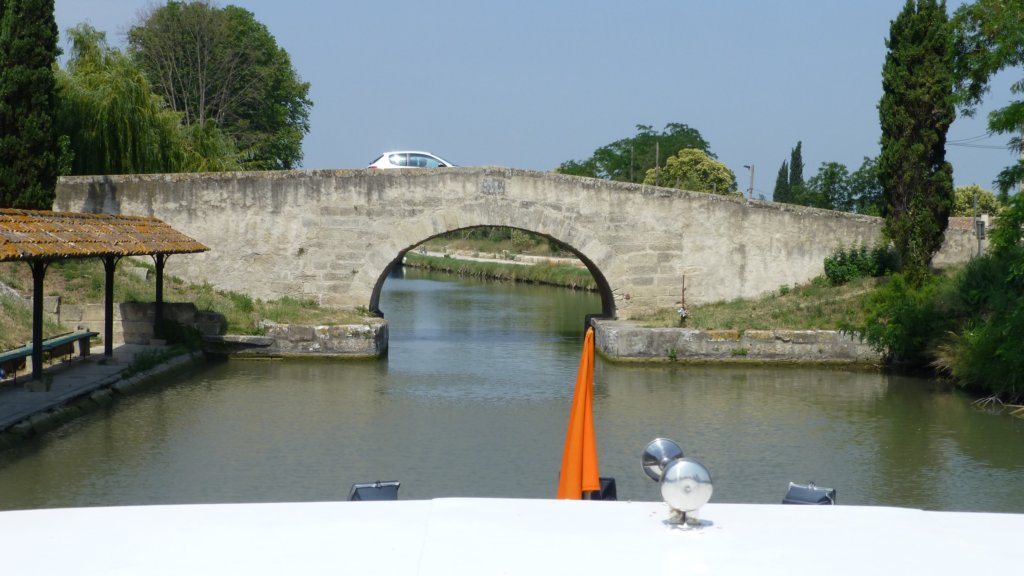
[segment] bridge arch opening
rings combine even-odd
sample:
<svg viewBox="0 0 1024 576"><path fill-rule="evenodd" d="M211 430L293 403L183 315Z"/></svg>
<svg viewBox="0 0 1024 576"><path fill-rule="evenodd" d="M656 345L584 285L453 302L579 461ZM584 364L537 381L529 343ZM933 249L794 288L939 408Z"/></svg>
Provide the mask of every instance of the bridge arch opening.
<svg viewBox="0 0 1024 576"><path fill-rule="evenodd" d="M395 270L403 266L407 255L411 252L430 254L436 248L461 236L468 241L461 245L471 245L474 237L485 240L500 250L504 250L502 241L494 242L494 238L484 238L489 231L508 231L512 237L522 235L534 242L545 242L555 257L561 254L566 254L579 261L592 277L601 302L601 317L615 318L615 304L612 289L607 279L598 266L580 250L550 235L522 228L506 226L489 226L481 225L458 228L434 235L401 249L382 271L375 282L369 306L371 313L384 318L384 313L379 307L381 294L386 280ZM508 244L511 248L515 248L516 242L510 238Z"/></svg>

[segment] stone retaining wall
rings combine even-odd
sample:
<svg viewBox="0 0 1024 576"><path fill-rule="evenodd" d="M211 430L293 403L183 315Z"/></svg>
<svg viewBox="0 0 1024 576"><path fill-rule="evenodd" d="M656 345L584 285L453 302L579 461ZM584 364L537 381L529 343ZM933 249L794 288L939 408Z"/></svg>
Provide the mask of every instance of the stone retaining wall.
<svg viewBox="0 0 1024 576"><path fill-rule="evenodd" d="M616 361L674 361L685 362L696 361L777 362L851 364L880 364L880 354L856 336L838 331L810 330L703 330L688 328L644 328L630 322L595 320L597 325L595 346L602 355Z"/></svg>
<svg viewBox="0 0 1024 576"><path fill-rule="evenodd" d="M388 344L387 324L384 320L368 318L364 324L346 325L317 325L279 324L267 321L262 322L267 334L258 336L234 335L205 338L207 350L213 353L241 356L293 357L300 356L362 358L378 358L386 355Z"/></svg>
<svg viewBox="0 0 1024 576"><path fill-rule="evenodd" d="M149 344L154 335L153 330L155 311L155 303L122 302L113 307L113 344ZM223 333L225 328L225 319L217 313L199 311L193 303L164 303L163 317L186 327L194 328L204 335L214 335ZM104 304L90 304L76 305L58 304L51 313L53 318L66 325L79 329L86 329L98 332L102 335L104 331Z"/></svg>

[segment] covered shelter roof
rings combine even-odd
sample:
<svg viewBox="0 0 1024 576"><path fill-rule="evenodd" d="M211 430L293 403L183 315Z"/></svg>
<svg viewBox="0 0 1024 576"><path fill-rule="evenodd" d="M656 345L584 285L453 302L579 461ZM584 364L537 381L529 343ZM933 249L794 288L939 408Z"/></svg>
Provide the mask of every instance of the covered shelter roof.
<svg viewBox="0 0 1024 576"><path fill-rule="evenodd" d="M53 260L71 258L191 253L207 251L207 247L154 217L102 214L40 211L12 209L0 209L0 261L37 260Z"/></svg>
<svg viewBox="0 0 1024 576"><path fill-rule="evenodd" d="M0 208L0 261L24 261L31 267L33 276L33 331L31 351L33 379L42 380L43 361L42 316L43 282L46 269L50 262L58 260L95 257L103 260L106 278L104 309L104 355L112 356L114 270L119 259L126 256L153 256L156 264L156 309L153 332L158 333L162 317L162 273L166 258L173 254L205 252L209 248L153 217L106 214L41 211Z"/></svg>

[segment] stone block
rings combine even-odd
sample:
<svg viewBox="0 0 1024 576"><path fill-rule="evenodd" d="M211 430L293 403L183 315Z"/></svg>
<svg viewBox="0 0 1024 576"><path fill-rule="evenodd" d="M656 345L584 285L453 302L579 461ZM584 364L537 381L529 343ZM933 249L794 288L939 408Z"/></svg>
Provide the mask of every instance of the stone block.
<svg viewBox="0 0 1024 576"><path fill-rule="evenodd" d="M54 411L47 411L33 414L28 420L35 434L41 434L49 431L55 428L60 423Z"/></svg>
<svg viewBox="0 0 1024 576"><path fill-rule="evenodd" d="M815 344L819 342L819 332L812 330L795 330L790 332L790 341L797 344Z"/></svg>
<svg viewBox="0 0 1024 576"><path fill-rule="evenodd" d="M97 406L106 406L112 404L114 400L114 393L109 389L99 389L91 393L89 397Z"/></svg>
<svg viewBox="0 0 1024 576"><path fill-rule="evenodd" d="M314 326L291 324L293 325L287 325L284 330L284 336L286 340L294 343L297 342L307 342L316 340L316 332Z"/></svg>

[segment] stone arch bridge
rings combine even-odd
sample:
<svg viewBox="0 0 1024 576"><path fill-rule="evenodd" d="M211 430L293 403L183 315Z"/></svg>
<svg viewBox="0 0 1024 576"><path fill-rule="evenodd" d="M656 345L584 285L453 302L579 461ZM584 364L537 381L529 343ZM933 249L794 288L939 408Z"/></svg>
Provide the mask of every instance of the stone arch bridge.
<svg viewBox="0 0 1024 576"><path fill-rule="evenodd" d="M58 185L54 210L155 216L212 249L206 253L167 262L169 274L266 299L287 295L309 297L327 306L364 307L376 311L384 279L410 249L430 238L453 230L481 226L506 226L539 233L568 245L597 279L605 316L629 319L660 308L679 306L685 276L685 297L688 305L761 295L783 286L806 282L823 272L823 259L838 247L875 244L882 225L878 218L775 203L516 169L480 167L427 170L339 170L147 175L107 177L64 177ZM973 241L965 231L948 239L940 260L968 259Z"/></svg>

